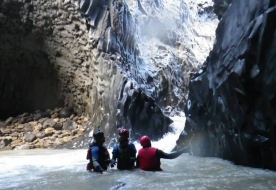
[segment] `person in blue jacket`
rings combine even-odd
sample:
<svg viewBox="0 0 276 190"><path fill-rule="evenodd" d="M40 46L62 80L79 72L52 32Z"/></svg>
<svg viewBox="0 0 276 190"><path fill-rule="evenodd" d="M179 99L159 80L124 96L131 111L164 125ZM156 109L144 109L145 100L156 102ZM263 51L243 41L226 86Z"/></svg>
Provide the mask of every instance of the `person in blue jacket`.
<svg viewBox="0 0 276 190"><path fill-rule="evenodd" d="M110 163L110 158L109 153L106 147L104 146L103 145L105 141L105 137L103 132L99 130L93 134L93 142L91 143L89 143L89 147L87 155L87 159L91 160L90 161L87 165L87 170L89 171L93 171L97 172L102 173L107 169Z"/></svg>
<svg viewBox="0 0 276 190"><path fill-rule="evenodd" d="M134 144L129 142L129 131L126 129L121 129L119 132L119 143L114 146L112 153L111 167L114 167L116 163L116 159L117 161L117 169L122 170L129 170L134 168L135 167L134 164L136 160L136 148Z"/></svg>

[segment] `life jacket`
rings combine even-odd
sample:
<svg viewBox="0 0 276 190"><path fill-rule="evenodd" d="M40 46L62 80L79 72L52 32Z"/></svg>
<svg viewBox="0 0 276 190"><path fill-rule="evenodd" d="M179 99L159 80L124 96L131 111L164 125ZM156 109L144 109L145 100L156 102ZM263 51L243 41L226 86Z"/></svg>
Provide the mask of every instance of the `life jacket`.
<svg viewBox="0 0 276 190"><path fill-rule="evenodd" d="M101 167L105 170L107 170L108 167L110 162L110 156L108 150L103 146L98 146L99 150L99 159L98 161ZM88 148L87 152L86 159L90 161L89 162L87 165L86 169L89 171L91 171L95 169L93 163L92 158L93 154L92 156L92 150L95 146L96 145L92 145L92 146Z"/></svg>
<svg viewBox="0 0 276 190"><path fill-rule="evenodd" d="M121 170L128 169L132 169L134 166L134 161L133 161L129 158L134 157L137 155L132 155L131 146L130 144L129 144L124 147L119 146L121 145L117 145L117 154L118 152L117 157L118 155L117 160L118 160L117 164L117 168Z"/></svg>
<svg viewBox="0 0 276 190"><path fill-rule="evenodd" d="M157 157L157 153L158 149L151 147L147 148L143 148L139 150L138 155L139 159L139 163L140 169L141 169L149 171L161 171L162 169L160 167L161 163L159 158Z"/></svg>

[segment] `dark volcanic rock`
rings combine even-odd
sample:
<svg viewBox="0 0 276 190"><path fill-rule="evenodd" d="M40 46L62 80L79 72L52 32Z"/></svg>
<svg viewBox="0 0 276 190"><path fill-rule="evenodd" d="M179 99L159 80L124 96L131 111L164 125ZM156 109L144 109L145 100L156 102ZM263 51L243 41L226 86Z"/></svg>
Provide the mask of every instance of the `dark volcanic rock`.
<svg viewBox="0 0 276 190"><path fill-rule="evenodd" d="M185 130L188 133L179 139L178 144L192 141L194 155L207 156L216 156L234 161L234 163L239 164L272 169L276 169L276 120L275 116L276 112L276 87L275 73L276 65L276 29L276 4L275 0L255 0L247 1L233 0L232 4L225 13L220 22L216 32L217 38L213 49L202 68L190 79L189 95L185 110L187 120Z"/></svg>
<svg viewBox="0 0 276 190"><path fill-rule="evenodd" d="M132 129L132 138L139 139L143 135L149 135L151 138L156 140L162 136L169 131L169 126L172 122L172 120L164 115L160 109L155 103L154 100L146 96L139 88L135 88L131 82L126 82L122 89L120 100L118 105L118 109L117 120L118 121L117 126L121 127L122 126Z"/></svg>
<svg viewBox="0 0 276 190"><path fill-rule="evenodd" d="M73 113L74 115L74 112L72 108L66 107L62 109L61 109L59 114L60 118L65 118L70 117Z"/></svg>
<svg viewBox="0 0 276 190"><path fill-rule="evenodd" d="M10 144L12 141L8 139L2 139L4 140L0 141L0 147L1 149L6 146Z"/></svg>
<svg viewBox="0 0 276 190"><path fill-rule="evenodd" d="M46 112L41 112L43 113L38 113L34 114L33 119L36 121L40 120L39 119L47 117L49 118L52 116L50 114Z"/></svg>
<svg viewBox="0 0 276 190"><path fill-rule="evenodd" d="M218 17L218 19L221 19L223 15L226 11L230 4L231 4L232 0L213 0L214 4L214 12Z"/></svg>

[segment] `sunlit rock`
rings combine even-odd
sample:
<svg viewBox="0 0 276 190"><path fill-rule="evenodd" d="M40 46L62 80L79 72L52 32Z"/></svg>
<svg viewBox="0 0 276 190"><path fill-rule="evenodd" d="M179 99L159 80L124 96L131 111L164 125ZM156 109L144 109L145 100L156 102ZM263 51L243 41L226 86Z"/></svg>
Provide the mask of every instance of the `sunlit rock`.
<svg viewBox="0 0 276 190"><path fill-rule="evenodd" d="M50 127L48 128L46 128L44 132L46 136L54 134L55 131L54 128Z"/></svg>

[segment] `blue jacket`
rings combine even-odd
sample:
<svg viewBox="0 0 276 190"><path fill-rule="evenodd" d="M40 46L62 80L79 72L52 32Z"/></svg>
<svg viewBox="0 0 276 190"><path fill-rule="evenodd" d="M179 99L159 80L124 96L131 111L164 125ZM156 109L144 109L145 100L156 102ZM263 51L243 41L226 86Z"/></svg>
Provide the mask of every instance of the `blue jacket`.
<svg viewBox="0 0 276 190"><path fill-rule="evenodd" d="M104 171L102 170L107 170L108 164L109 166L110 158L109 153L106 147L97 145L93 142L88 144L91 149L91 156L94 170L100 172Z"/></svg>

